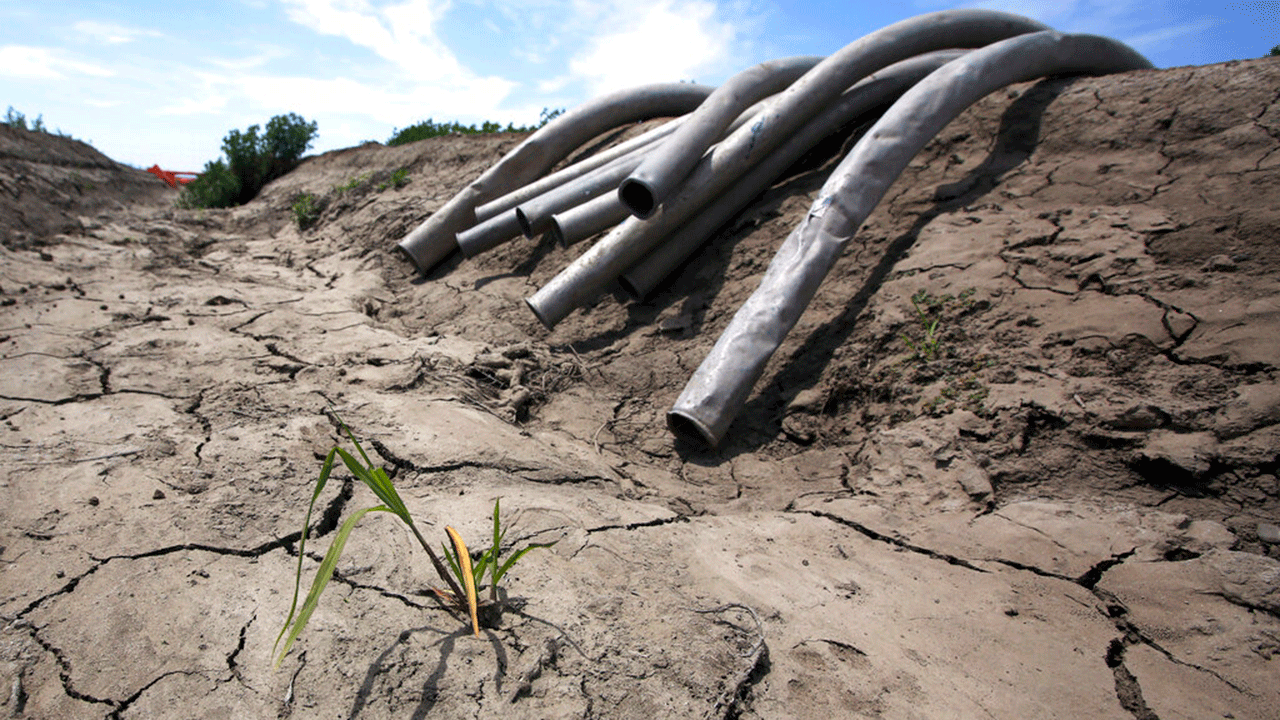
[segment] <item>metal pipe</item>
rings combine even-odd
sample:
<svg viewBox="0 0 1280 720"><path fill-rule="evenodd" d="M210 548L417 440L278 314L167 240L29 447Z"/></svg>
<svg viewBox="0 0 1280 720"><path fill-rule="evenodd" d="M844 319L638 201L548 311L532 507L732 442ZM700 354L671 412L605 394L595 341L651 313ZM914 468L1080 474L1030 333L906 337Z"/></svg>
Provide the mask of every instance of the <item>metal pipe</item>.
<svg viewBox="0 0 1280 720"><path fill-rule="evenodd" d="M482 221L477 224L458 233L456 237L456 243L464 257L470 258L504 243L521 235L522 227L515 212L509 210Z"/></svg>
<svg viewBox="0 0 1280 720"><path fill-rule="evenodd" d="M718 444L765 368L766 363L796 322L850 239L914 155L948 123L970 105L1000 87L1053 74L1101 74L1152 67L1144 57L1117 41L1090 35L1068 35L1047 31L995 43L949 63L909 90L866 132L829 178L804 220L788 237L769 266L758 289L742 305L668 413L668 426L674 435L713 446Z"/></svg>
<svg viewBox="0 0 1280 720"><path fill-rule="evenodd" d="M566 247L599 233L623 220L631 214L629 209L618 197L615 193L604 193L594 199L551 216L549 231L561 246Z"/></svg>
<svg viewBox="0 0 1280 720"><path fill-rule="evenodd" d="M518 221L526 237L532 238L551 230L552 216L594 199L604 193L616 190L620 182L641 165L652 152L661 152L650 148L644 148L607 164L581 177L521 203L515 208ZM766 103L762 101L752 105L733 120L729 127L736 130L764 109Z"/></svg>
<svg viewBox="0 0 1280 720"><path fill-rule="evenodd" d="M623 157L577 180L560 186L518 205L514 211L525 237L533 238L549 230L552 215L589 201L603 194L614 194L619 182L643 161L643 155L637 154Z"/></svg>
<svg viewBox="0 0 1280 720"><path fill-rule="evenodd" d="M680 127L689 115L683 115L646 132L523 186L491 201L478 206L475 211L478 221L483 222L507 210L513 210L519 203L537 196L555 187L577 178L618 158L648 147L670 135Z"/></svg>
<svg viewBox="0 0 1280 720"><path fill-rule="evenodd" d="M954 10L927 14L896 23L859 39L823 61L782 92L748 125L741 127L704 156L675 195L646 220L631 218L620 224L525 302L546 327L552 327L576 308L592 300L623 271L640 260L668 234L795 131L806 120L863 77L890 64L930 51L960 47L978 47L1013 36L1044 30L1046 26L1027 18L1000 12L980 10Z"/></svg>
<svg viewBox="0 0 1280 720"><path fill-rule="evenodd" d="M618 197L638 218L647 218L685 177L712 144L721 137L730 122L749 106L784 89L824 59L817 56L798 56L767 61L736 74L716 89L688 118L687 122L655 151L646 156L644 162L618 187Z"/></svg>
<svg viewBox="0 0 1280 720"><path fill-rule="evenodd" d="M670 235L651 253L619 276L618 281L633 299L642 300L706 241L710 235L762 193L797 159L839 128L878 109L885 107L915 83L943 65L968 51L947 50L922 55L894 64L869 76L844 93L835 103L800 128L798 132L771 153L768 157L739 178L729 189L702 208L700 212Z"/></svg>
<svg viewBox="0 0 1280 720"><path fill-rule="evenodd" d="M645 119L683 115L695 109L714 89L707 86L685 83L671 83L645 86L616 92L588 102L569 111L535 132L403 238L396 247L422 272L426 272L451 254L457 248L456 235L476 223L475 207L531 181L545 173L576 147L612 128Z"/></svg>

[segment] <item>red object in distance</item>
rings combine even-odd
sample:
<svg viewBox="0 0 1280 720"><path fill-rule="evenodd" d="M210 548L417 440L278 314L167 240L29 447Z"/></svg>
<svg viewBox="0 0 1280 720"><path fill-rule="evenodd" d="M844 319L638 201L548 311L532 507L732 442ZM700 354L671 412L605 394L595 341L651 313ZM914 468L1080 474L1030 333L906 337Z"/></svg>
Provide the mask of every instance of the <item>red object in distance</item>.
<svg viewBox="0 0 1280 720"><path fill-rule="evenodd" d="M154 165L146 170L155 175L165 182L171 187L176 188L180 185L184 185L192 181L198 177L200 173L179 171L172 171L161 169L158 165Z"/></svg>

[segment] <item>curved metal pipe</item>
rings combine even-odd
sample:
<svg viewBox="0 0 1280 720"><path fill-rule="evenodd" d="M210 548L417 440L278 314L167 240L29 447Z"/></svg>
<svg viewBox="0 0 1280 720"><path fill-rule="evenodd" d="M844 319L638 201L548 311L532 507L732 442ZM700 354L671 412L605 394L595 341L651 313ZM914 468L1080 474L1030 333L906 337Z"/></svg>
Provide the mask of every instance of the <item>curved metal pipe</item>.
<svg viewBox="0 0 1280 720"><path fill-rule="evenodd" d="M798 56L767 61L736 74L720 86L694 111L674 134L657 149L646 157L643 163L622 182L618 189L618 197L639 218L647 218L685 177L711 145L719 139L731 121L749 106L784 89L824 59L818 56Z"/></svg>
<svg viewBox="0 0 1280 720"><path fill-rule="evenodd" d="M549 231L562 247L566 247L599 233L623 220L630 215L630 209L613 193L605 193L587 202L551 216Z"/></svg>
<svg viewBox="0 0 1280 720"><path fill-rule="evenodd" d="M684 83L671 83L643 86L610 94L585 103L557 118L530 136L403 238L396 247L425 273L457 249L456 234L476 223L475 207L533 180L546 172L575 148L606 131L623 124L652 118L682 115L694 110L714 89L708 86Z"/></svg>
<svg viewBox="0 0 1280 720"><path fill-rule="evenodd" d="M1100 74L1152 67L1144 57L1117 41L1090 35L1066 35L1049 30L992 44L944 66L909 90L865 134L835 170L805 218L781 246L755 293L742 305L668 413L668 428L678 437L717 445L765 368L766 363L796 322L849 240L918 150L968 106L1002 86L1054 74Z"/></svg>
<svg viewBox="0 0 1280 720"><path fill-rule="evenodd" d="M544 325L550 329L575 308L595 298L615 277L645 256L658 242L769 152L830 101L863 77L888 65L927 52L948 48L981 46L1013 36L1044 30L1045 26L1033 20L1011 14L984 10L955 10L927 14L891 25L857 40L820 63L778 95L753 122L736 130L702 159L677 193L646 220L628 219L592 247L525 302Z"/></svg>
<svg viewBox="0 0 1280 720"><path fill-rule="evenodd" d="M634 300L642 300L706 241L710 235L762 193L798 158L843 126L875 110L885 107L914 84L944 64L965 54L964 50L947 50L926 54L894 64L869 76L852 87L831 106L800 128L798 132L740 178L726 191L702 208L700 212L669 236L651 253L618 277L619 283Z"/></svg>
<svg viewBox="0 0 1280 720"><path fill-rule="evenodd" d="M683 115L615 146L601 151L580 161L525 185L502 196L476 207L477 221L483 222L507 210L512 210L520 203L537 196L553 188L575 179L618 158L646 148L675 132L689 116Z"/></svg>

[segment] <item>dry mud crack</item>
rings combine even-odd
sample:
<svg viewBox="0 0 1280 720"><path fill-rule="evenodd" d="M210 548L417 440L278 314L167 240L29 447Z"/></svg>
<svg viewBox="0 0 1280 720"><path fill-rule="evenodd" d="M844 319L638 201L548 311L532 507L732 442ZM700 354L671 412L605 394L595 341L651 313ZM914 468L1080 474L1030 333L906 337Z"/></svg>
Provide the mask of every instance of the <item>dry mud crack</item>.
<svg viewBox="0 0 1280 720"><path fill-rule="evenodd" d="M315 156L243 209L176 212L166 191L77 143L1 127L0 179L31 200L0 248L0 692L8 715L29 718L276 717L715 717L1272 718L1280 716L1280 481L1280 257L1275 240L1280 223L1280 61L1259 61L1013 86L966 111L915 159L802 318L718 452L671 444L662 415L806 208L831 160L818 152L767 193L649 303L624 306L607 297L546 333L520 301L582 250L521 241L417 279L389 252L392 242L513 146L511 137L447 137L392 149L373 145ZM367 444L433 538L446 523L483 538L494 497L515 512L520 541L559 541L512 571L516 609L478 640L428 598L428 569L398 525L372 515L361 524L298 650L274 670L269 651L288 607L300 520L322 457L339 438L325 408L334 406ZM313 568L344 512L373 502L348 481L325 498L304 565ZM918 339L912 297L942 317L937 354L921 359L902 338ZM299 191L332 195L324 216L306 232L293 226L287 206ZM411 179L403 188L335 187L402 168Z"/></svg>

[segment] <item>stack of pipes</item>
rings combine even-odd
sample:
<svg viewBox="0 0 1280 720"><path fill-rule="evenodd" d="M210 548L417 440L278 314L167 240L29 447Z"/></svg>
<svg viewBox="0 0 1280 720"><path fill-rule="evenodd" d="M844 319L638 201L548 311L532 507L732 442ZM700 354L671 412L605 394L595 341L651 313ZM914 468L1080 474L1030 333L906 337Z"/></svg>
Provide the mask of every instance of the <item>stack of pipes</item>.
<svg viewBox="0 0 1280 720"><path fill-rule="evenodd" d="M744 303L668 413L668 426L675 436L714 446L720 442L773 353L796 322L846 245L915 153L970 104L1003 86L1051 75L1113 73L1152 67L1145 58L1121 43L1101 36L1060 34L1031 19L995 11L958 9L917 16L869 34L827 58L798 57L766 62L735 75L717 89L686 83L646 86L600 98L564 114L528 138L401 241L398 247L425 273L458 249L469 258L523 234L529 237L548 232L567 245L614 228L525 302L548 329L619 282L635 298L644 298L702 245L715 230L743 209L805 153L839 128L879 116L832 173L803 221L784 242L755 293ZM552 174L546 173L576 148L604 132L639 120L675 116L675 120Z"/></svg>

